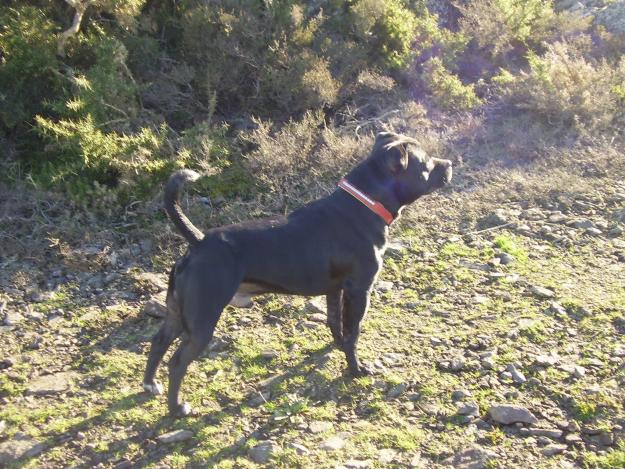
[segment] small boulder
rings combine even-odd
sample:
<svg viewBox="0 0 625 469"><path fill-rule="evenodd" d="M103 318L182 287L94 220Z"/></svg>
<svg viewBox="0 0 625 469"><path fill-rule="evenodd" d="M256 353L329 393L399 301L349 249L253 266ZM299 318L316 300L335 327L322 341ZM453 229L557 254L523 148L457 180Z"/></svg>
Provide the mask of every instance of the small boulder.
<svg viewBox="0 0 625 469"><path fill-rule="evenodd" d="M489 410L489 414L492 420L498 423L507 425L519 422L529 424L534 424L538 422L538 419L526 408L520 406L505 404L501 404L499 405L493 405Z"/></svg>
<svg viewBox="0 0 625 469"><path fill-rule="evenodd" d="M326 451L335 451L340 449L345 446L345 440L337 435L332 437L331 437L326 440L322 443L320 447Z"/></svg>
<svg viewBox="0 0 625 469"><path fill-rule="evenodd" d="M478 446L469 448L456 453L456 454L442 462L456 469L485 469L489 466L489 462L497 458L497 454L493 451Z"/></svg>
<svg viewBox="0 0 625 469"><path fill-rule="evenodd" d="M70 388L72 383L76 380L78 375L74 372L68 372L62 372L54 374L40 376L32 380L29 384L26 394L39 396L44 395L57 394L68 391Z"/></svg>
<svg viewBox="0 0 625 469"><path fill-rule="evenodd" d="M262 441L249 450L249 456L251 460L259 464L263 464L268 462L272 456L277 452L278 446L274 442L270 441Z"/></svg>
<svg viewBox="0 0 625 469"><path fill-rule="evenodd" d="M530 293L531 293L535 296L542 299L549 299L555 297L555 292L549 289L542 287L534 285L530 287Z"/></svg>
<svg viewBox="0 0 625 469"><path fill-rule="evenodd" d="M28 436L20 434L15 436L14 438L0 443L0 466L13 462L23 457L31 457L35 456L43 451L44 447L40 442Z"/></svg>
<svg viewBox="0 0 625 469"><path fill-rule="evenodd" d="M179 429L181 430L176 430L160 435L156 438L159 442L167 444L168 443L173 443L178 442L185 441L193 437L193 432L189 430L185 430Z"/></svg>

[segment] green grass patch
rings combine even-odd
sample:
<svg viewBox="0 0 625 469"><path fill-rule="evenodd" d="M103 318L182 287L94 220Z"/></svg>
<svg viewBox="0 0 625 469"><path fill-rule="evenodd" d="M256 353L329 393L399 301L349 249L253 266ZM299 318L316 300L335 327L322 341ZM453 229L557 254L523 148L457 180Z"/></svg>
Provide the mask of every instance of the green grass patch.
<svg viewBox="0 0 625 469"><path fill-rule="evenodd" d="M615 450L603 455L598 455L588 452L584 453L583 460L584 467L589 469L593 468L606 469L622 469L625 465L625 442L621 442Z"/></svg>

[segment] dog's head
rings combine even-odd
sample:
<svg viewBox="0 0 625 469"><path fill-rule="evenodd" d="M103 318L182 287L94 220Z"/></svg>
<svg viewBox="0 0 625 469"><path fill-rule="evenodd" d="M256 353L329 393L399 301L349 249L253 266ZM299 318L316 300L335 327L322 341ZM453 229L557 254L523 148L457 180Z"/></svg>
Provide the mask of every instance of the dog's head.
<svg viewBox="0 0 625 469"><path fill-rule="evenodd" d="M390 132L381 132L377 136L370 158L379 169L391 187L401 205L407 205L413 202L423 195L428 194L450 182L452 177L452 161L429 157L420 146L419 142L409 137Z"/></svg>

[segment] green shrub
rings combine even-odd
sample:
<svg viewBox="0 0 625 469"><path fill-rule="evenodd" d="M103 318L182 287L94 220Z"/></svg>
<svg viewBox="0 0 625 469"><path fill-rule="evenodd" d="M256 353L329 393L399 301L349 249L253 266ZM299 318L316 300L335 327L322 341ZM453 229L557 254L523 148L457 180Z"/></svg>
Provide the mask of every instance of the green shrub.
<svg viewBox="0 0 625 469"><path fill-rule="evenodd" d="M454 110L467 110L472 109L481 104L482 100L476 95L473 84L464 85L458 77L446 70L440 58L433 58L424 64L424 80L430 92L438 105L445 109Z"/></svg>
<svg viewBox="0 0 625 469"><path fill-rule="evenodd" d="M515 49L520 49L522 54L524 50L540 48L543 41L549 41L556 38L578 33L588 28L590 20L565 12L557 14L553 11L551 0L477 0L469 2L460 7L463 16L460 20L460 29L469 37L473 38L479 46L498 62Z"/></svg>
<svg viewBox="0 0 625 469"><path fill-rule="evenodd" d="M31 6L21 6L17 8L0 7L0 91L0 125L12 129L32 119L35 114L42 112L44 101L54 95L64 95L65 80L59 72L59 65L56 55L56 35L60 29L48 16L45 10Z"/></svg>
<svg viewBox="0 0 625 469"><path fill-rule="evenodd" d="M579 47L569 42L558 42L548 46L546 53L540 56L530 52L528 56L530 70L521 74L502 90L506 99L518 108L538 115L552 126L572 127L578 130L587 129L605 130L621 126L625 122L623 85L625 81L625 58L621 58L619 62L609 62L604 59L594 60L585 57Z"/></svg>
<svg viewBox="0 0 625 469"><path fill-rule="evenodd" d="M377 2L369 0L362 0L355 5L366 3L378 3L384 6L381 13L375 8L368 8L376 20L367 33L371 34L374 50L378 51L388 67L400 69L409 65L414 53L411 47L416 35L417 19L416 15L404 6L400 0L387 0L383 2ZM361 13L358 19L363 18Z"/></svg>

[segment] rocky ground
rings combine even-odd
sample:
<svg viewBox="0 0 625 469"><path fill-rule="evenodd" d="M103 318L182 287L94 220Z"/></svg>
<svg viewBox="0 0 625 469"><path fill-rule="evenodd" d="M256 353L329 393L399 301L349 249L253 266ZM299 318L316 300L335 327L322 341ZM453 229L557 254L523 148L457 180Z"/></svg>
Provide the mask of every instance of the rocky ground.
<svg viewBox="0 0 625 469"><path fill-rule="evenodd" d="M101 245L93 232L77 241L54 238L42 230L21 241L46 240L49 249L34 254L3 257L0 278L0 464L9 467L329 467L504 468L625 467L625 236L625 181L611 169L575 164L570 167L494 168L495 177L475 178L476 168L460 167L454 187L415 206L395 228L360 343L361 356L377 372L371 377L352 379L346 375L343 355L332 347L322 300L267 295L250 310L227 309L208 351L191 368L182 390L198 413L176 421L166 415L165 400L141 393L140 382L150 338L161 321L144 313L162 300L167 269L183 242L175 237L176 250L152 237L118 236ZM49 214L35 220L55 225L58 221ZM167 224L159 217L154 233ZM14 226L11 220L1 226L5 231ZM104 223L98 233L114 229Z"/></svg>

